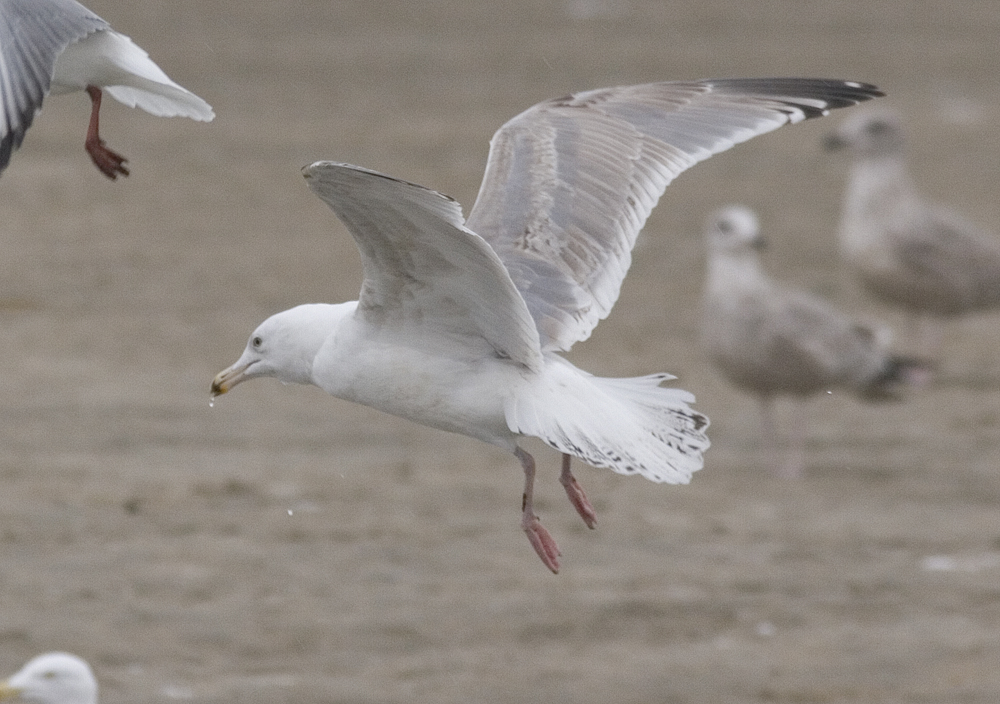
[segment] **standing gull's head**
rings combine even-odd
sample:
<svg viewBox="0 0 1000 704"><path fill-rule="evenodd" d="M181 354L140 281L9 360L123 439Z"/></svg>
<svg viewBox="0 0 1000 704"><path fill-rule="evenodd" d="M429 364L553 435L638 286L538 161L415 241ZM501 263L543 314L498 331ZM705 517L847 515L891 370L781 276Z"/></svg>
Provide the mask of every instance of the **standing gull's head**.
<svg viewBox="0 0 1000 704"><path fill-rule="evenodd" d="M710 248L715 252L723 252L736 253L746 251L751 249L758 250L766 247L766 239L760 234L759 223L755 213L747 207L738 205L729 205L714 211L707 220L705 229Z"/></svg>
<svg viewBox="0 0 1000 704"><path fill-rule="evenodd" d="M883 108L859 111L842 122L836 131L826 137L824 145L827 150L847 150L858 157L874 157L902 153L905 143L902 125L899 116L891 110Z"/></svg>

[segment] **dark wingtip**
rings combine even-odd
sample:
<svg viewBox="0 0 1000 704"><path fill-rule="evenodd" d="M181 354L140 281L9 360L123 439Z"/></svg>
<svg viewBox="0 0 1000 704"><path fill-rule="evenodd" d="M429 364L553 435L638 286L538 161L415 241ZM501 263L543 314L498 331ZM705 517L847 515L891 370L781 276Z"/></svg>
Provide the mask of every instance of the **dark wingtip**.
<svg viewBox="0 0 1000 704"><path fill-rule="evenodd" d="M707 82L740 93L764 95L771 95L776 100L786 102L802 111L807 119L824 116L831 110L848 107L885 95L883 91L874 85L862 82L819 78L777 78L726 79ZM805 99L811 103L802 103Z"/></svg>

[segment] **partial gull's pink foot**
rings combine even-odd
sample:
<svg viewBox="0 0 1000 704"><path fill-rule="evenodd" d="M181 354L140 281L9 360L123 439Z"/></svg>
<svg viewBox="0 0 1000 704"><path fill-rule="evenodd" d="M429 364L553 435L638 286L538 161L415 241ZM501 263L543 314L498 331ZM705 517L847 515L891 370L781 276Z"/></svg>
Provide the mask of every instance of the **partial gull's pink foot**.
<svg viewBox="0 0 1000 704"><path fill-rule="evenodd" d="M593 530L596 526L596 514L585 493L570 469L571 461L571 455L563 453L562 458L562 469L559 480L563 486L570 501L588 527Z"/></svg>
<svg viewBox="0 0 1000 704"><path fill-rule="evenodd" d="M85 148L94 163L100 171L112 180L116 179L118 175L128 176L130 171L122 165L128 161L106 146L104 141L99 137L99 113L102 96L101 90L94 86L87 86L86 90L92 101L92 112L85 143Z"/></svg>
<svg viewBox="0 0 1000 704"><path fill-rule="evenodd" d="M534 457L517 446L515 454L521 462L525 477L525 483L522 501L522 517L521 524L533 548L546 566L554 573L558 573L560 552L556 543L550 534L541 524L533 509L533 487L535 471Z"/></svg>
<svg viewBox="0 0 1000 704"><path fill-rule="evenodd" d="M556 575L559 570L559 563L558 558L561 554L556 543L549 532L542 526L537 516L526 512L522 515L522 527L536 553L547 567Z"/></svg>

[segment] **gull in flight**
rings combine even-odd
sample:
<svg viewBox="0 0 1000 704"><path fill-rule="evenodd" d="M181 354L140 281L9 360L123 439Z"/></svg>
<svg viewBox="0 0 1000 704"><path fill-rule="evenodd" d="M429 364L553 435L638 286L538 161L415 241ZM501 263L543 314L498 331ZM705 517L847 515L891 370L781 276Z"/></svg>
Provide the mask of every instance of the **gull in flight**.
<svg viewBox="0 0 1000 704"><path fill-rule="evenodd" d="M253 332L240 359L213 379L213 397L248 379L263 376L317 386L335 396L499 446L515 454L525 474L521 524L538 556L555 573L560 550L533 510L534 458L517 444L520 436L537 437L562 454L561 482L573 506L590 528L597 524L594 510L570 469L570 457L623 474L639 474L655 482L686 483L702 463L708 420L688 406L691 394L659 385L672 377L664 373L634 378L600 378L578 369L558 354L587 337L616 302L637 235L670 181L691 165L762 133L881 95L872 85L816 79L735 79L660 83L593 90L545 101L510 119L493 137L482 187L467 220L457 202L434 191L356 166L320 161L303 169L310 188L335 211L356 241L363 263L363 281L358 302L302 305L270 317Z"/></svg>
<svg viewBox="0 0 1000 704"><path fill-rule="evenodd" d="M845 122L826 140L827 149L847 149L854 159L842 207L839 235L841 255L866 291L875 298L908 312L917 342L917 354L933 361L939 357L941 320L977 311L1000 309L1000 239L971 224L955 212L924 198L918 191L907 168L904 151L904 135L898 114L884 110L860 112Z"/></svg>
<svg viewBox="0 0 1000 704"><path fill-rule="evenodd" d="M5 681L0 682L0 700L17 699L34 704L97 704L97 683L91 668L83 659L71 654L59 652L52 652L37 656L24 665L22 669Z"/></svg>
<svg viewBox="0 0 1000 704"><path fill-rule="evenodd" d="M127 176L126 159L106 146L99 134L99 112L104 91L128 107L139 107L156 116L184 116L199 121L212 121L214 111L205 101L174 82L128 37L114 31L107 22L74 0L0 0L0 161L0 172L6 169L14 151L19 147L48 93L59 94L85 89L93 103L84 147L99 170L113 181L119 175Z"/></svg>
<svg viewBox="0 0 1000 704"><path fill-rule="evenodd" d="M778 284L765 274L756 252L763 244L756 215L744 206L727 206L713 213L707 221L708 272L703 300L702 345L716 367L735 385L755 395L760 401L763 436L772 449L777 449L773 404L776 396L790 396L798 401L784 462L774 457L777 474L791 479L800 476L804 463L804 400L821 391L842 387L865 400L893 400L905 384L918 380L923 369L920 364L893 355L888 348L889 330L854 321L815 295Z"/></svg>

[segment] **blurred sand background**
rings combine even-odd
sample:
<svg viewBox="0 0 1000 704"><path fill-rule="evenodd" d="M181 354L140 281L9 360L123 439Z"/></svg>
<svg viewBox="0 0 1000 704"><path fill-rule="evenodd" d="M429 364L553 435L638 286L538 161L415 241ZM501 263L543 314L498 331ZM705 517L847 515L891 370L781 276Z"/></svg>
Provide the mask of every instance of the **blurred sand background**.
<svg viewBox="0 0 1000 704"><path fill-rule="evenodd" d="M876 82L906 114L919 184L984 225L1000 222L997 170L1000 160L1000 4L989 0L792 2L581 0L503 2L91 0L89 6L143 46L171 77L211 102L219 117L209 125L155 118L107 100L101 132L129 160L133 176L113 184L96 171L81 148L90 104L83 94L50 99L0 184L0 671L12 671L37 652L63 648L87 657L100 677L103 702L489 703L1000 702L1000 316L979 316L950 326L942 381L903 404L869 407L835 393L814 403L807 475L800 483L775 480L757 443L756 406L715 376L696 348L703 257L700 230L707 211L733 201L756 208L772 244L766 263L775 275L831 297L851 311L892 323L906 344L899 316L869 303L842 279L833 238L848 163L821 151L820 140L846 113L769 134L695 167L669 188L646 228L617 308L570 358L598 375L675 372L713 422L706 467L687 487L670 487L582 467L577 472L599 512L599 529L587 532L556 483L558 457L538 443L540 513L563 550L563 573L553 577L538 561L517 525L522 476L515 460L499 450L329 398L319 390L258 380L208 405L209 380L238 356L250 331L268 315L299 303L354 299L361 276L355 246L328 208L309 192L298 169L317 158L353 162L436 188L472 206L492 134L508 118L540 100L580 89L666 79L780 75L824 76Z"/></svg>

